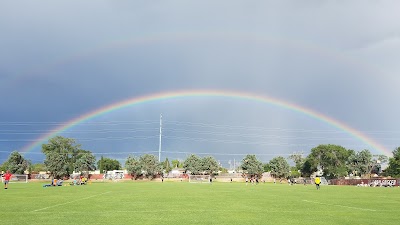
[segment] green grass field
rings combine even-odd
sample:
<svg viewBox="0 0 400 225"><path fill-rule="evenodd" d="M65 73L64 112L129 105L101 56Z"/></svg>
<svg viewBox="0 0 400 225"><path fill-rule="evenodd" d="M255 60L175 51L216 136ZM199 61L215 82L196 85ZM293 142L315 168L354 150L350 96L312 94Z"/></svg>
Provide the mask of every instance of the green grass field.
<svg viewBox="0 0 400 225"><path fill-rule="evenodd" d="M95 183L84 186L67 186L42 188L43 183L11 184L8 190L0 189L0 221L4 224L175 224L286 224L342 224L399 224L400 202L400 188L363 188L351 186L323 186L319 191L313 186L278 184L245 185L244 183L227 183L195 184L184 182L129 182L115 183Z"/></svg>

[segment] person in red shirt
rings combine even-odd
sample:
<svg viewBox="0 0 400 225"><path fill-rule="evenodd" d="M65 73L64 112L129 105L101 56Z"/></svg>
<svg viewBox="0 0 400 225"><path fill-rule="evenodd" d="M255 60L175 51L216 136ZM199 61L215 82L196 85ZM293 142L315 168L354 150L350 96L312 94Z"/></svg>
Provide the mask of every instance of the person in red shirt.
<svg viewBox="0 0 400 225"><path fill-rule="evenodd" d="M12 175L8 169L6 173L6 174L3 175L4 179L4 183L5 187L3 188L8 189L8 184L12 176Z"/></svg>

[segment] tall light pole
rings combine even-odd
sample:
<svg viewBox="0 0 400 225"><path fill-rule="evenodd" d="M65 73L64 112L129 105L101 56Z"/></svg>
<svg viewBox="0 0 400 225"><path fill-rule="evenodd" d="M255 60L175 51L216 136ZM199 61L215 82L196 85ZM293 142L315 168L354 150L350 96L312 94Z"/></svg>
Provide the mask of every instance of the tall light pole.
<svg viewBox="0 0 400 225"><path fill-rule="evenodd" d="M162 138L162 114L160 114L160 126L159 141L159 155L158 157L160 163L161 161L161 154Z"/></svg>

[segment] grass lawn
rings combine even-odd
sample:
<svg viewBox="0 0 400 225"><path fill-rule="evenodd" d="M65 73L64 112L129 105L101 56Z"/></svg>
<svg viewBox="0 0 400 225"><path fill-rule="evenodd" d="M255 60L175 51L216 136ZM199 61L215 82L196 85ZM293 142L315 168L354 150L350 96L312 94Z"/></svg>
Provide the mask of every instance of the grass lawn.
<svg viewBox="0 0 400 225"><path fill-rule="evenodd" d="M322 186L320 190L316 190L314 186L275 184L246 185L242 183L228 183L196 184L184 182L134 182L128 181L116 183L95 183L83 186L42 187L43 183L11 184L8 190L0 189L0 221L4 224L172 224L300 224L308 225L347 224L400 224L399 216L400 212L400 188L365 188L350 186Z"/></svg>

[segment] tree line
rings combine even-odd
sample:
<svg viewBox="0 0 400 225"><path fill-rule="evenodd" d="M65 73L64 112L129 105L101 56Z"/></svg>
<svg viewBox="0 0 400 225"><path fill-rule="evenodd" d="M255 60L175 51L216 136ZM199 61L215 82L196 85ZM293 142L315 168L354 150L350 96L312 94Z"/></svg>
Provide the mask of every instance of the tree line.
<svg viewBox="0 0 400 225"><path fill-rule="evenodd" d="M338 178L350 175L355 176L367 177L373 174L378 174L383 176L400 177L400 147L393 150L393 157L389 158L383 155L373 155L370 151L366 149L359 151L348 149L338 145L328 144L326 145L319 145L311 149L310 153L306 157L301 153L294 153L287 158L278 156L265 163L261 162L255 155L248 155L243 158L241 162L240 167L235 169L243 171L244 174L261 176L262 172L270 172L272 176L278 178L297 177L301 176L308 177L314 173L320 173L329 178ZM91 151L82 149L80 145L74 139L57 136L50 139L47 144L42 144L42 152L45 156L43 164L33 164L22 156L19 152L15 151L11 153L7 161L2 164L0 168L3 171L9 170L13 173L18 174L23 174L27 169L30 173L41 171L49 171L51 176L57 178L67 177L75 170L87 175L91 171L98 169L100 172L123 169L121 163L117 160L101 156L101 157L96 163L96 158ZM159 162L155 155L145 154L138 157L130 156L126 159L124 167L132 176L136 178L141 176L151 178L170 172L175 167L183 168L187 173L196 174L216 174L220 171L226 171L226 169L222 168L214 157L210 156L202 157L193 154L189 156L182 162L175 159L170 162L167 158L164 162ZM294 161L294 166L289 166L288 160ZM388 163L388 167L382 171L382 165Z"/></svg>

